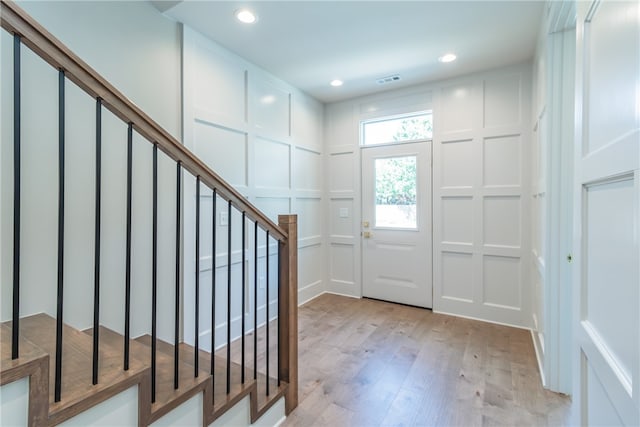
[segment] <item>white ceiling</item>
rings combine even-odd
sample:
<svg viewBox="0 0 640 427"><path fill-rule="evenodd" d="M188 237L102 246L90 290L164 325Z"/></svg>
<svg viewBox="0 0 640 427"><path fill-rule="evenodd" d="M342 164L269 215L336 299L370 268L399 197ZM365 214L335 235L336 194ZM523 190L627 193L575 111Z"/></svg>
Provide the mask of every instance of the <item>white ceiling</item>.
<svg viewBox="0 0 640 427"><path fill-rule="evenodd" d="M225 47L323 102L332 102L357 96L465 74L524 61L532 57L544 4L540 1L243 1L173 1L153 3L167 15L201 32ZM247 6L259 16L258 22L252 25L242 24L235 20L234 11ZM400 73L401 81L379 86L376 79ZM438 57L447 52L454 52L459 56L455 62L447 64L438 62ZM344 80L344 86L336 88L328 85L335 78Z"/></svg>

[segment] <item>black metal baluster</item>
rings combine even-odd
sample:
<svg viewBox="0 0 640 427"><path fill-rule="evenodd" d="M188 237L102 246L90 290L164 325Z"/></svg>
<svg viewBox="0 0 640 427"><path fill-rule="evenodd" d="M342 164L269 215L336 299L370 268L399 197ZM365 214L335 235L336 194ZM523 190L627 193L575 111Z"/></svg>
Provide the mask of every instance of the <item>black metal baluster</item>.
<svg viewBox="0 0 640 427"><path fill-rule="evenodd" d="M130 317L131 295L131 257L132 227L132 166L133 144L133 123L128 123L127 144L127 194L126 217L126 267L125 290L125 316L124 339L124 370L129 370L130 336Z"/></svg>
<svg viewBox="0 0 640 427"><path fill-rule="evenodd" d="M200 177L196 176L196 207L195 218L196 222L195 227L195 320L194 343L195 348L194 355L194 377L198 377L199 366L199 305L200 271Z"/></svg>
<svg viewBox="0 0 640 427"><path fill-rule="evenodd" d="M14 82L13 91L14 119L13 127L14 135L14 169L13 228L13 279L12 302L12 359L17 359L19 356L19 329L20 307L20 246L21 192L21 58L20 54L21 42L21 38L18 34L14 35L13 67L13 76Z"/></svg>
<svg viewBox="0 0 640 427"><path fill-rule="evenodd" d="M181 224L181 178L182 174L181 169L181 163L177 161L176 178L176 230L175 253L175 295L174 318L174 389L178 389L179 385L179 343L180 299L180 268Z"/></svg>
<svg viewBox="0 0 640 427"><path fill-rule="evenodd" d="M152 226L153 230L152 243L152 331L151 356L151 401L155 404L156 398L157 344L157 266L158 244L158 146L154 143L153 150L153 201Z"/></svg>
<svg viewBox="0 0 640 427"><path fill-rule="evenodd" d="M212 298L211 302L212 308L211 313L211 363L210 370L212 378L212 384L215 385L215 341L216 319L216 259L217 255L216 250L216 225L217 203L217 190L213 188L212 203L212 258L211 262L212 286ZM214 398L214 393L212 393L212 402Z"/></svg>
<svg viewBox="0 0 640 427"><path fill-rule="evenodd" d="M254 380L258 379L257 378L257 333L258 325L257 321L258 305L258 228L258 222L256 219L254 229L254 325L253 334L254 356L253 362L254 374Z"/></svg>
<svg viewBox="0 0 640 427"><path fill-rule="evenodd" d="M266 395L269 396L269 355L270 351L269 328L269 306L270 302L269 297L269 282L270 284L269 275L269 232L267 229L266 234L266 246L265 244L266 252L266 344Z"/></svg>
<svg viewBox="0 0 640 427"><path fill-rule="evenodd" d="M92 377L92 382L94 386L98 383L99 329L99 321L100 317L99 313L100 299L100 262L101 228L101 121L102 99L97 97L96 108L96 143L95 176L95 216L94 247L94 306L93 329L93 359L92 364L93 368Z"/></svg>
<svg viewBox="0 0 640 427"><path fill-rule="evenodd" d="M226 378L227 376L226 391L228 395L230 392L231 348L231 277L232 255L232 234L231 230L232 222L232 203L230 199L228 202L228 229L227 268L227 346L226 350L227 360L227 367Z"/></svg>
<svg viewBox="0 0 640 427"><path fill-rule="evenodd" d="M246 284L245 259L246 239L246 212L243 211L242 216L242 251L241 255L242 283L241 324L241 332L242 336L241 347L241 383L244 384L245 380L245 302L246 294L245 290Z"/></svg>
<svg viewBox="0 0 640 427"><path fill-rule="evenodd" d="M58 226L58 233L57 298L56 335L56 351L55 380L54 401L59 402L61 398L62 352L63 318L63 294L64 272L64 232L65 170L65 77L64 70L59 69L59 120L58 124L59 138L59 171Z"/></svg>

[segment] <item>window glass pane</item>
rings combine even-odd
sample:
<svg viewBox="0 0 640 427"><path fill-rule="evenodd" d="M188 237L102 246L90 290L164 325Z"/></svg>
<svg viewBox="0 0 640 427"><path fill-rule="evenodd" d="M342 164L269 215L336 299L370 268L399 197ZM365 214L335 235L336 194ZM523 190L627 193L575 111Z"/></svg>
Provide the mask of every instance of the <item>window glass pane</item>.
<svg viewBox="0 0 640 427"><path fill-rule="evenodd" d="M417 228L416 213L417 180L416 165L416 156L375 159L375 227L404 228Z"/></svg>
<svg viewBox="0 0 640 427"><path fill-rule="evenodd" d="M432 139L432 113L420 113L406 116L372 120L362 124L362 145L371 145L396 142L402 142L418 140L427 140Z"/></svg>

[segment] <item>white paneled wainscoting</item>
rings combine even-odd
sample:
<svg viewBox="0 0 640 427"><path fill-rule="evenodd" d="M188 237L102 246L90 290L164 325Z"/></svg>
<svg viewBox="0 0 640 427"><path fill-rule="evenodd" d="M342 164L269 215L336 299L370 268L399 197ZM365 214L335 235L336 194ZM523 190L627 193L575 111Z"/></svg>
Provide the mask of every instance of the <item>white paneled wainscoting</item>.
<svg viewBox="0 0 640 427"><path fill-rule="evenodd" d="M417 111L433 110L433 272L433 307L434 311L526 328L532 327L531 289L529 280L530 252L530 167L528 155L531 136L531 63L526 63L458 78L327 105L325 113L327 211L329 242L327 291L361 297L361 204L359 126L361 120Z"/></svg>
<svg viewBox="0 0 640 427"><path fill-rule="evenodd" d="M437 130L434 149L434 199L435 285L434 290L437 310L502 323L526 327L530 326L530 306L528 296L526 251L528 247L529 199L524 193L528 188L528 165L525 161L529 138L530 75L527 68L518 70L506 70L442 87L439 94L440 108L434 126Z"/></svg>
<svg viewBox="0 0 640 427"><path fill-rule="evenodd" d="M277 223L278 214L295 213L299 214L299 301L303 302L324 292L326 279L323 267L325 258L322 206L324 197L322 177L323 149L323 107L321 103L185 26L183 30L183 69L184 143L210 167ZM229 219L226 204L219 197L216 201L216 283L226 284L217 288L216 300L220 306L216 318L216 347L227 341L225 312L227 273L227 232L229 223L239 225L242 221L242 214L234 209ZM269 318L276 317L277 277L277 242L269 239L269 278L266 277L266 237L261 229L258 234L258 300L253 302L252 291L245 305L247 325L253 325L254 304L257 304L258 325L264 323L267 313L267 282L269 286ZM247 222L245 256L240 245L232 247L231 271L234 293L230 296L235 302L242 298L241 276L243 268L247 278L253 279L254 227L253 222ZM200 231L200 298L211 299L212 267L212 223L202 223ZM184 208L186 221L184 231L184 257L191 260L195 255L195 179L191 178L184 183ZM184 298L189 302L195 299L195 266L185 264ZM210 189L200 194L202 218L211 218L213 194ZM240 334L241 310L236 304L236 312L231 312L232 338ZM185 340L190 343L193 339L193 319L187 318L185 322ZM211 343L211 328L200 331L200 341L207 349ZM211 312L207 308L201 312L200 324L209 325ZM233 226L236 241L241 241L242 227Z"/></svg>

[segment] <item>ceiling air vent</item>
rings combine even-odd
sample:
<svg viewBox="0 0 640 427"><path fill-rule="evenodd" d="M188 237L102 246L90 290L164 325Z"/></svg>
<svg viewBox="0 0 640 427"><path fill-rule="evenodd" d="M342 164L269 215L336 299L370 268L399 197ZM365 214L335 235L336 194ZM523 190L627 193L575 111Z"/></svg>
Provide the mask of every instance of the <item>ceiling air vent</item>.
<svg viewBox="0 0 640 427"><path fill-rule="evenodd" d="M396 75L389 76L377 79L377 84L381 85L399 81L401 78L400 76L396 74Z"/></svg>

